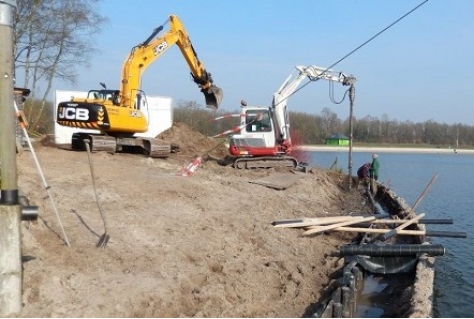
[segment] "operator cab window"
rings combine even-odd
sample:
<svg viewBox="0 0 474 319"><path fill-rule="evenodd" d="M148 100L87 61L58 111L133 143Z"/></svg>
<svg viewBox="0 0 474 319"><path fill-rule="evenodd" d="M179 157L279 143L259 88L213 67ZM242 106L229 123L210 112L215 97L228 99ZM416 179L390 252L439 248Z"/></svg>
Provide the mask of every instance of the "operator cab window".
<svg viewBox="0 0 474 319"><path fill-rule="evenodd" d="M251 110L253 111L248 111L246 115L246 131L249 132L258 132L271 131L271 128L269 112L267 111L255 110Z"/></svg>
<svg viewBox="0 0 474 319"><path fill-rule="evenodd" d="M102 99L102 95L100 91L94 90L92 90L88 92L88 97L86 98L91 99Z"/></svg>
<svg viewBox="0 0 474 319"><path fill-rule="evenodd" d="M102 100L106 100L110 101L115 105L119 105L119 95L120 91L116 90L92 90L88 92L88 99Z"/></svg>

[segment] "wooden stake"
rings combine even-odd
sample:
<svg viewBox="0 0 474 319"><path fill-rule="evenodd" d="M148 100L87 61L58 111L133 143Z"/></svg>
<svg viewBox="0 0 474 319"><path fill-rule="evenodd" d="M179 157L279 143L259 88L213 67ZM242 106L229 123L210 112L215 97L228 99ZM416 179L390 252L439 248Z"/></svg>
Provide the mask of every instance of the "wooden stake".
<svg viewBox="0 0 474 319"><path fill-rule="evenodd" d="M415 203L413 207L410 211L410 212L414 212L417 207L428 191L431 187L435 180L437 179L438 173L436 173L432 178L421 195L419 197Z"/></svg>

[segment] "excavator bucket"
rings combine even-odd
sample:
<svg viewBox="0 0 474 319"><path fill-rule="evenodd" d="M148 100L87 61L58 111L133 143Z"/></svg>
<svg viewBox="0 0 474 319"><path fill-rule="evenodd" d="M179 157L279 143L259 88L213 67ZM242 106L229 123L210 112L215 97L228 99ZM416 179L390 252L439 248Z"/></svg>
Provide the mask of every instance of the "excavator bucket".
<svg viewBox="0 0 474 319"><path fill-rule="evenodd" d="M206 107L216 109L218 109L221 103L223 97L223 93L222 89L214 85L212 85L207 89L203 89L202 91L205 97L206 105Z"/></svg>

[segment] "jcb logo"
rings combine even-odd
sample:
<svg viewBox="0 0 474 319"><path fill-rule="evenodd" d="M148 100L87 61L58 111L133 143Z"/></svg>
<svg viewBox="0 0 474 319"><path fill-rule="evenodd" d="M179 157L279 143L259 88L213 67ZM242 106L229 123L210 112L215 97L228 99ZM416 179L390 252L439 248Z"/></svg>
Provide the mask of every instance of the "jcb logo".
<svg viewBox="0 0 474 319"><path fill-rule="evenodd" d="M84 109L71 107L61 107L58 113L58 118L60 119L75 120L85 121L89 120L89 111L88 109Z"/></svg>
<svg viewBox="0 0 474 319"><path fill-rule="evenodd" d="M167 48L168 46L166 41L163 42L156 46L153 50L155 55L159 54L161 52Z"/></svg>

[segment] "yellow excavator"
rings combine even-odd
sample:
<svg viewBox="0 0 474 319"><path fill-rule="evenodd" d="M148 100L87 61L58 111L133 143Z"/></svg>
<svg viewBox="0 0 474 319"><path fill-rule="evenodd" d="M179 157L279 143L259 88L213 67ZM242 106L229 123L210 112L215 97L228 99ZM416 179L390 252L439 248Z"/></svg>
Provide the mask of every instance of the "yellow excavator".
<svg viewBox="0 0 474 319"><path fill-rule="evenodd" d="M205 97L206 107L214 109L218 108L222 100L223 94L222 89L214 85L211 75L198 58L187 32L182 23L176 15L170 15L165 23L154 30L150 36L142 43L134 47L123 64L120 90L110 90L101 82L102 90L90 90L86 98L73 98L69 101L59 103L57 107L56 120L59 125L80 128L97 130L101 133L75 132L72 136L71 145L73 150L87 150L85 143L89 144L91 151L122 152L142 153L151 157L166 157L177 148L160 139L137 137L133 134L147 132L149 123L141 107L146 96L140 88L141 77L144 71L158 58L172 46L176 44L179 48L191 71L192 79L198 86ZM162 36L157 37L168 22L171 28Z"/></svg>

